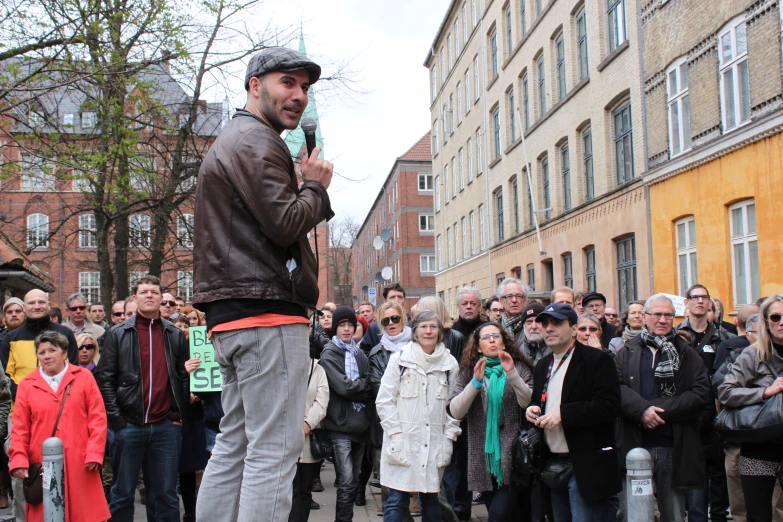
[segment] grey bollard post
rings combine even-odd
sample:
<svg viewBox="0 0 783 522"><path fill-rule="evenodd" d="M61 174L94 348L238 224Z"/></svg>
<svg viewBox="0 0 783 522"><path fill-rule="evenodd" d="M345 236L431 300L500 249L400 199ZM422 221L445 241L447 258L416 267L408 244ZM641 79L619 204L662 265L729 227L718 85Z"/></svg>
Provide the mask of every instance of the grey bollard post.
<svg viewBox="0 0 783 522"><path fill-rule="evenodd" d="M652 478L653 470L652 458L649 452L642 448L634 448L627 454L626 461L627 474L626 479L626 522L654 522L654 502Z"/></svg>
<svg viewBox="0 0 783 522"><path fill-rule="evenodd" d="M65 500L64 467L64 452L62 440L56 437L52 437L45 440L42 446L43 492L44 522L65 522Z"/></svg>

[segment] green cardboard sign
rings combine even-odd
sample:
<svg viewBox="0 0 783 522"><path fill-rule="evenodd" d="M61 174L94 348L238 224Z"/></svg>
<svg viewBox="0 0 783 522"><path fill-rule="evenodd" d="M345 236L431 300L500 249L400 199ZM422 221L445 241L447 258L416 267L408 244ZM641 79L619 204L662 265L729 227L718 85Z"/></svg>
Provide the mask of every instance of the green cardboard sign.
<svg viewBox="0 0 783 522"><path fill-rule="evenodd" d="M222 378L218 363L215 359L215 354L213 345L207 336L207 327L203 326L191 326L189 329L190 358L199 358L201 362L200 366L193 371L190 375L190 392L217 392L221 391Z"/></svg>

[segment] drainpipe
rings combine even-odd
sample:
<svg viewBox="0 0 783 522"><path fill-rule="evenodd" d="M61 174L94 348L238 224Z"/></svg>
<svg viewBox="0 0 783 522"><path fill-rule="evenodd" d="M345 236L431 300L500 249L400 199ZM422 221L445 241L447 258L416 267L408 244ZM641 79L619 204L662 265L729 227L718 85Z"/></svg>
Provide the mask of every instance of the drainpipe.
<svg viewBox="0 0 783 522"><path fill-rule="evenodd" d="M490 199L489 172L488 161L489 151L487 147L484 147L485 141L486 131L488 123L487 108L487 93L485 89L485 93L482 97L483 126L478 145L482 146L484 153L482 156L483 167L485 175L485 204L486 214L484 222L485 226L490 222ZM493 289L494 281L491 256L492 228L490 224L486 229L487 246L487 250L486 254L488 263L489 279L489 286L494 296L495 292ZM486 67L483 61L486 57L486 53L484 33L484 12L482 12L480 22L480 35L481 40L480 53L482 57L483 71L483 86L486 90L487 80ZM482 230L482 233L486 231Z"/></svg>
<svg viewBox="0 0 783 522"><path fill-rule="evenodd" d="M640 73L639 77L642 115L643 140L644 152L644 163L645 173L649 168L649 144L647 128L647 119L646 98L644 82L644 76L645 66L643 50L644 49L643 40L644 42L641 15L641 8L637 2L637 22L638 46ZM648 255L650 295L654 294L654 273L653 246L651 216L650 186L645 182L644 184L645 192L646 220L648 247Z"/></svg>

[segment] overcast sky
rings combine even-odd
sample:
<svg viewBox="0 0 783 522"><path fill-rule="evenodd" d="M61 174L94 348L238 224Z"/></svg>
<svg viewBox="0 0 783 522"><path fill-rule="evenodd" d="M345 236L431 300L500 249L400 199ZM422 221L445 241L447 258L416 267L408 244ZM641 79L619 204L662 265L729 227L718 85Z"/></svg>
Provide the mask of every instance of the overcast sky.
<svg viewBox="0 0 783 522"><path fill-rule="evenodd" d="M359 72L360 85L367 93L354 100L345 100L332 96L323 103L317 98L326 159L335 163L335 172L347 178L362 181L352 182L336 176L329 190L333 209L338 216L349 214L362 223L396 158L403 154L429 130L429 73L422 65L450 0L404 0L376 2L361 0L270 0L264 10L272 15L278 24L302 22L308 54L317 61L336 62L352 59L351 67Z"/></svg>

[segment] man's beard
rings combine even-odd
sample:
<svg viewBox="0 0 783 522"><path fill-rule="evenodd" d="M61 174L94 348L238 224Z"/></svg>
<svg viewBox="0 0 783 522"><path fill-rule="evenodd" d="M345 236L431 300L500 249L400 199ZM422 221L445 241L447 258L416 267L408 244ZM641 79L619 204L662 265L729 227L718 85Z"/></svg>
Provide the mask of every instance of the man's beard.
<svg viewBox="0 0 783 522"><path fill-rule="evenodd" d="M525 330L524 335L525 339L527 343L539 343L543 341L543 335L539 333L532 334L528 334L527 330L526 332Z"/></svg>

